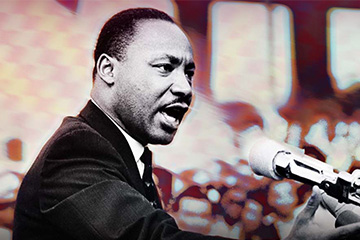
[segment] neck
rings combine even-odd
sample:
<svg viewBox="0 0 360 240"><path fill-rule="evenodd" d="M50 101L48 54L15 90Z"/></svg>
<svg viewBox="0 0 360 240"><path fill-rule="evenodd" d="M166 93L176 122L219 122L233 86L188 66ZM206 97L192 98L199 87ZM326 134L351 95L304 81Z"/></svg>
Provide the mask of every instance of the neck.
<svg viewBox="0 0 360 240"><path fill-rule="evenodd" d="M148 143L142 141L129 132L128 130L123 123L118 117L116 117L115 113L108 108L106 104L98 99L95 99L92 94L91 97L91 99L94 104L103 112L111 119L115 124L116 125L121 128L121 130L125 132L132 138L141 144L141 145L146 146Z"/></svg>

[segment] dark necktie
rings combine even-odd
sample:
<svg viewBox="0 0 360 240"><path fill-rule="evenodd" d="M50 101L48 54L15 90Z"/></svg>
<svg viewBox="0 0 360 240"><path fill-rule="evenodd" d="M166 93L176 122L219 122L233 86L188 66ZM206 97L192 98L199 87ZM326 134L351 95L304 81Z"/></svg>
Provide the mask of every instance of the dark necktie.
<svg viewBox="0 0 360 240"><path fill-rule="evenodd" d="M152 152L146 147L145 146L144 152L140 158L140 160L144 163L145 167L142 179L143 181L144 186L146 195L146 197L150 202L153 206L155 208L161 208L161 205L157 194L157 190L152 178Z"/></svg>

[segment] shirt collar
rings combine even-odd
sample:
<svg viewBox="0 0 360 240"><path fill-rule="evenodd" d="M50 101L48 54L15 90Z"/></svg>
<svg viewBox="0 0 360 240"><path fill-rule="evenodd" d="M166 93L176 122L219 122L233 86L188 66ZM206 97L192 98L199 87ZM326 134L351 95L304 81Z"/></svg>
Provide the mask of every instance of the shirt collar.
<svg viewBox="0 0 360 240"><path fill-rule="evenodd" d="M144 146L129 135L125 130L121 128L121 126L114 121L92 98L91 97L91 101L108 117L115 125L119 129L126 139L128 143L133 154L134 158L136 161L137 163L140 159L140 158L144 151Z"/></svg>

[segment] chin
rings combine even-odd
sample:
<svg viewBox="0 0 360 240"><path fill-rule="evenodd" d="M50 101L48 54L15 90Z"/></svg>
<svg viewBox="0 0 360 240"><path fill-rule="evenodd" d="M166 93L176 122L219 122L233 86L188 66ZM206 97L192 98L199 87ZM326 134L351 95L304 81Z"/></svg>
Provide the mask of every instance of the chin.
<svg viewBox="0 0 360 240"><path fill-rule="evenodd" d="M151 144L155 144L166 145L170 144L173 140L176 132L175 132L171 134L169 133L167 133L156 136L152 136L150 139L149 143Z"/></svg>

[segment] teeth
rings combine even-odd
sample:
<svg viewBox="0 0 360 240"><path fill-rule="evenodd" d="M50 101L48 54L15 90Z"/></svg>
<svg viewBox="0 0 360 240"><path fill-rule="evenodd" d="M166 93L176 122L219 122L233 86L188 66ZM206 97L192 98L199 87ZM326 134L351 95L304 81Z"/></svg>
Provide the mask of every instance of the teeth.
<svg viewBox="0 0 360 240"><path fill-rule="evenodd" d="M170 120L174 122L178 122L178 119L172 116L165 113L166 117Z"/></svg>
<svg viewBox="0 0 360 240"><path fill-rule="evenodd" d="M167 128L174 130L176 130L180 124L181 121L184 115L187 110L187 108L185 108L184 104L174 104L166 106L160 110L161 115L162 113L163 118L163 122Z"/></svg>
<svg viewBox="0 0 360 240"><path fill-rule="evenodd" d="M176 118L170 115L169 115L165 112L163 112L164 117L168 120L167 121L171 123L175 126L179 125L180 123L179 119Z"/></svg>

